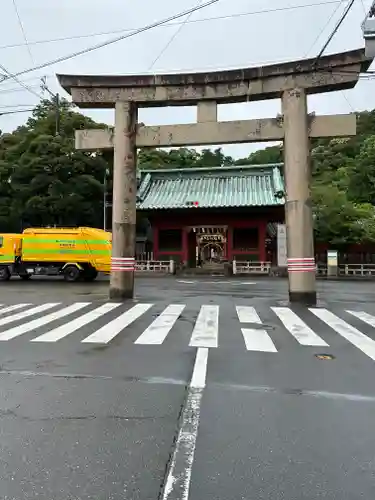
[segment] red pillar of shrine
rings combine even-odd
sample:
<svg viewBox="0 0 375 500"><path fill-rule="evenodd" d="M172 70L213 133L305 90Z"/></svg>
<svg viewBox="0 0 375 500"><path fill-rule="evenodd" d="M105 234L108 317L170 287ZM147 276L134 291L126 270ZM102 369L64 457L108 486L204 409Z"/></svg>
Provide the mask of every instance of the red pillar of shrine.
<svg viewBox="0 0 375 500"><path fill-rule="evenodd" d="M227 234L227 259L228 261L232 261L233 257L233 229L232 227L228 227Z"/></svg>
<svg viewBox="0 0 375 500"><path fill-rule="evenodd" d="M187 264L188 260L188 253L189 249L188 240L188 232L187 228L184 227L182 230L182 260L184 264Z"/></svg>
<svg viewBox="0 0 375 500"><path fill-rule="evenodd" d="M259 240L258 246L259 252L259 261L262 262L266 262L266 248L267 226L267 222L262 220L259 224L258 228Z"/></svg>
<svg viewBox="0 0 375 500"><path fill-rule="evenodd" d="M154 260L158 260L159 256L159 231L158 227L153 227L153 258Z"/></svg>

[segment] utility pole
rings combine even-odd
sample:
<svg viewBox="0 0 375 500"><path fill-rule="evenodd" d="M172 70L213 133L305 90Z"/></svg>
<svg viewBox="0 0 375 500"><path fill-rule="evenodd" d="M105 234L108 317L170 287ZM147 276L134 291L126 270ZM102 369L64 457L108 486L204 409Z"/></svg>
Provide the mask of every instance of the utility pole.
<svg viewBox="0 0 375 500"><path fill-rule="evenodd" d="M58 136L60 132L60 101L58 92L55 96L55 132L56 136Z"/></svg>
<svg viewBox="0 0 375 500"><path fill-rule="evenodd" d="M52 98L52 103L54 104L55 110L55 134L57 137L60 133L60 98L59 93L55 94L51 92L47 85L46 81L46 77L42 77L41 79L42 83L41 85L41 89L48 92Z"/></svg>

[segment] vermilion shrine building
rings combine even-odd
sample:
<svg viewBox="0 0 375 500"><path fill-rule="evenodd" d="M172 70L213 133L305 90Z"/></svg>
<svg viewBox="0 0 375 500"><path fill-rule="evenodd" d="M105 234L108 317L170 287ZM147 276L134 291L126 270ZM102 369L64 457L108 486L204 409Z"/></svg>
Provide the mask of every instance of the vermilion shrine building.
<svg viewBox="0 0 375 500"><path fill-rule="evenodd" d="M284 221L284 184L282 174L282 164L268 165L205 168L163 169L141 171L138 184L137 213L147 218L151 227L153 260L165 260L174 259L176 263L191 267L211 262L219 262L237 260L250 260L258 262L273 261L274 249L269 247L270 235L274 234L275 223Z"/></svg>
<svg viewBox="0 0 375 500"><path fill-rule="evenodd" d="M203 266L207 263L237 260L242 261L267 262L277 266L277 257L276 224L285 222L283 164L266 165L173 169L141 170L138 174L137 218L137 233L136 256L137 260L173 260L188 267ZM375 252L374 245L351 245L344 251L339 252L339 263L344 264L375 263ZM315 257L317 263L327 264L327 250L331 248L329 244L315 243Z"/></svg>

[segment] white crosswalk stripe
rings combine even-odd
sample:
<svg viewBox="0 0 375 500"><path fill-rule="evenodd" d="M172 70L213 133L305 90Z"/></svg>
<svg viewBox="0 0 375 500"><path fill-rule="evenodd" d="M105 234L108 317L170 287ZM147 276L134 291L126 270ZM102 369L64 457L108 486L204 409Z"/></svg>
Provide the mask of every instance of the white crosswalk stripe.
<svg viewBox="0 0 375 500"><path fill-rule="evenodd" d="M247 350L251 351L272 352L278 352L271 338L268 334L266 330L258 328L241 328L245 344ZM254 307L248 306L236 306L237 313L240 323L253 323L261 326L262 322Z"/></svg>
<svg viewBox="0 0 375 500"><path fill-rule="evenodd" d="M47 303L32 308L28 310L3 318L0 319L0 326L8 324L16 321L21 320L45 311L59 305L61 303Z"/></svg>
<svg viewBox="0 0 375 500"><path fill-rule="evenodd" d="M0 310L0 315L6 314L6 313L18 310L26 307L31 305L33 304L27 303L23 303L21 304L17 304L6 307L4 307L1 309Z"/></svg>
<svg viewBox="0 0 375 500"><path fill-rule="evenodd" d="M346 312L370 325L371 327L375 328L375 317L365 312L361 311L353 311L347 310Z"/></svg>
<svg viewBox="0 0 375 500"><path fill-rule="evenodd" d="M354 345L373 360L375 360L375 341L368 337L357 329L326 309L310 308L310 311L343 337Z"/></svg>
<svg viewBox="0 0 375 500"><path fill-rule="evenodd" d="M162 344L165 339L184 309L186 305L174 304L170 304L153 322L141 335L135 342L135 344L156 344L154 345Z"/></svg>
<svg viewBox="0 0 375 500"><path fill-rule="evenodd" d="M4 341L12 339L27 332L34 330L42 326L73 313L91 304L89 303L75 303L71 305L60 310L41 317L31 321L12 328L2 332L0 332L0 341Z"/></svg>
<svg viewBox="0 0 375 500"><path fill-rule="evenodd" d="M121 304L115 303L107 303L75 319L52 330L32 340L35 342L55 342L63 338L77 330L101 317L103 315L112 310Z"/></svg>
<svg viewBox="0 0 375 500"><path fill-rule="evenodd" d="M289 308L285 307L271 307L271 308L279 318L284 325L294 337L301 345L310 346L329 346L326 342L309 327L306 324L299 316Z"/></svg>
<svg viewBox="0 0 375 500"><path fill-rule="evenodd" d="M145 313L148 309L152 307L152 304L137 304L113 320L108 323L88 337L81 341L84 343L108 343L124 329Z"/></svg>
<svg viewBox="0 0 375 500"><path fill-rule="evenodd" d="M161 307L157 304L139 303L131 307L121 303L109 302L96 306L91 302L76 302L67 306L57 302L38 305L27 303L1 306L0 311L0 342L10 341L29 333L26 341L35 343L56 343L68 337L86 344L108 344L118 336L123 340L140 346L168 344L172 340L179 342L184 342L186 346L195 347L213 348L238 345L247 351L270 353L277 353L279 349L285 349L284 341L288 336L302 346L311 347L326 347L334 345L337 334L375 361L375 340L350 324L350 318L357 322L361 322L367 334L370 328L375 329L375 316L363 311L346 310L341 312L349 316L348 322L326 308L314 308L294 310L288 307L256 307L246 305L226 306L201 304L190 314L194 324L187 323L182 316L187 304L171 304ZM271 320L272 328L265 327L264 320L268 325ZM237 313L238 321L233 319L233 312ZM225 322L219 326L219 318ZM75 331L79 337L71 336ZM135 329L128 329L133 323ZM184 335L180 334L182 324ZM310 322L315 325L315 332Z"/></svg>
<svg viewBox="0 0 375 500"><path fill-rule="evenodd" d="M213 305L202 305L194 327L189 345L193 347L207 347L216 348L218 345L218 332L219 310L219 306Z"/></svg>

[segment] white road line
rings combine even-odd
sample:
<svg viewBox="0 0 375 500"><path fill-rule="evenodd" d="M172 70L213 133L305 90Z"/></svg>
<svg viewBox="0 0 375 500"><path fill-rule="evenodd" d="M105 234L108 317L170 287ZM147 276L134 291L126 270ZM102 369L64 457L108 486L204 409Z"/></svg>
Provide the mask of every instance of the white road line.
<svg viewBox="0 0 375 500"><path fill-rule="evenodd" d="M12 339L27 332L29 332L49 323L73 313L89 305L90 305L90 301L85 303L75 303L60 310L49 314L28 322L12 328L0 333L0 341L4 341Z"/></svg>
<svg viewBox="0 0 375 500"><path fill-rule="evenodd" d="M197 437L199 424L201 403L206 380L208 348L198 348L194 368L186 402L182 415L182 420L175 447L168 473L163 494L162 500L188 500L189 495L191 475L194 458Z"/></svg>
<svg viewBox="0 0 375 500"><path fill-rule="evenodd" d="M310 308L310 311L334 330L372 359L375 360L375 342L364 334L338 317L334 314L326 309Z"/></svg>
<svg viewBox="0 0 375 500"><path fill-rule="evenodd" d="M120 303L106 303L93 310L77 318L33 339L32 338L32 342L55 342L61 339L74 332L80 328L92 322L114 309L120 305Z"/></svg>
<svg viewBox="0 0 375 500"><path fill-rule="evenodd" d="M277 352L275 345L266 331L262 329L242 328L241 330L243 335L247 351L273 352Z"/></svg>
<svg viewBox="0 0 375 500"><path fill-rule="evenodd" d="M198 348L194 368L190 385L191 388L199 389L203 389L205 387L206 383L207 362L208 358L208 348Z"/></svg>
<svg viewBox="0 0 375 500"><path fill-rule="evenodd" d="M294 337L301 345L312 346L328 346L328 344L299 318L292 310L286 307L271 307L271 308L279 318L284 325Z"/></svg>
<svg viewBox="0 0 375 500"><path fill-rule="evenodd" d="M361 311L353 311L347 310L346 312L359 319L371 326L375 328L375 317L365 312Z"/></svg>
<svg viewBox="0 0 375 500"><path fill-rule="evenodd" d="M23 303L21 304L17 304L5 307L1 309L0 310L0 315L17 310L28 306L29 306L33 305L29 303Z"/></svg>
<svg viewBox="0 0 375 500"><path fill-rule="evenodd" d="M189 345L195 347L210 347L214 348L218 347L218 338L219 316L219 306L213 305L202 305L194 327Z"/></svg>
<svg viewBox="0 0 375 500"><path fill-rule="evenodd" d="M107 343L111 341L115 336L132 323L137 319L149 309L151 308L153 304L136 304L136 305L105 325L101 328L80 342L85 343Z"/></svg>
<svg viewBox="0 0 375 500"><path fill-rule="evenodd" d="M21 320L23 319L47 310L52 308L53 307L60 305L60 303L47 303L35 307L26 311L25 311L9 316L0 319L0 325L5 325L15 321Z"/></svg>
<svg viewBox="0 0 375 500"><path fill-rule="evenodd" d="M165 339L184 309L186 305L178 304L170 304L149 326L139 337L135 342L135 344L159 345L162 344Z"/></svg>
<svg viewBox="0 0 375 500"><path fill-rule="evenodd" d="M242 323L249 323L262 324L262 322L254 307L248 306L236 306L236 309L239 320Z"/></svg>

